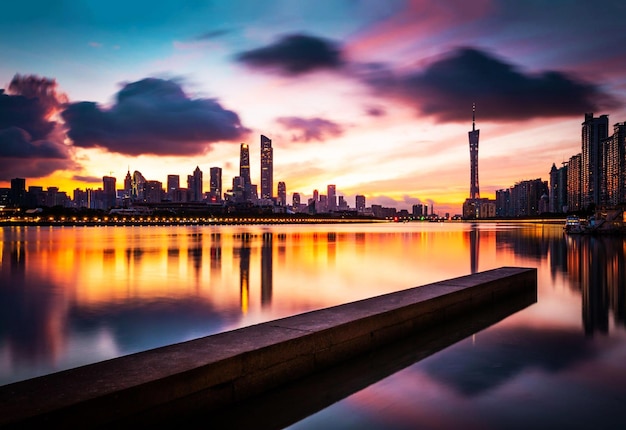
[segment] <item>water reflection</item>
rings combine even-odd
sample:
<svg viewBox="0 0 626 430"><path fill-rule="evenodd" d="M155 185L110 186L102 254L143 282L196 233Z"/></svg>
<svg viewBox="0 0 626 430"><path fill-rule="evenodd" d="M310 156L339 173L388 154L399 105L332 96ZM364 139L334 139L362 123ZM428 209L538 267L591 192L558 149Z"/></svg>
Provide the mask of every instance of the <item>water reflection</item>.
<svg viewBox="0 0 626 430"><path fill-rule="evenodd" d="M421 223L350 226L275 226L63 228L5 228L1 231L0 304L0 384L11 381L268 320L502 266L538 267L540 291L539 312L525 315L525 324L543 329L566 327L574 333L611 335L614 327L625 328L625 247L622 238L564 237L559 226L523 225Z"/></svg>

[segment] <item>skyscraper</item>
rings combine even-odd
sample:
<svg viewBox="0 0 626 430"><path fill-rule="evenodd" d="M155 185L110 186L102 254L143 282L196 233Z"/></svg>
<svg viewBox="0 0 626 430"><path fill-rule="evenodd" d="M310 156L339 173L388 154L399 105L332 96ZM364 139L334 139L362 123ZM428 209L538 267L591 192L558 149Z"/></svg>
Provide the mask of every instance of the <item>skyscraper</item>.
<svg viewBox="0 0 626 430"><path fill-rule="evenodd" d="M210 167L210 199L212 203L217 203L222 201L222 169L219 167Z"/></svg>
<svg viewBox="0 0 626 430"><path fill-rule="evenodd" d="M601 142L608 137L608 115L602 115L594 119L593 113L586 113L584 122L582 124L582 186L581 193L583 209L585 209L592 203L598 205L600 201L601 179L600 175L601 171Z"/></svg>
<svg viewBox="0 0 626 430"><path fill-rule="evenodd" d="M479 186L478 165L479 131L475 129L475 105L474 103L473 108L472 131L468 131L470 155L470 199L474 200L480 198Z"/></svg>
<svg viewBox="0 0 626 430"><path fill-rule="evenodd" d="M355 200L355 206L358 213L364 213L365 211L366 203L366 199L364 195L356 195Z"/></svg>
<svg viewBox="0 0 626 430"><path fill-rule="evenodd" d="M240 177L242 182L241 186L243 190L243 196L245 201L249 200L251 192L250 165L249 148L247 144L241 142L240 149Z"/></svg>
<svg viewBox="0 0 626 430"><path fill-rule="evenodd" d="M337 206L336 191L336 186L334 185L328 185L327 188L327 210L330 212L335 211Z"/></svg>
<svg viewBox="0 0 626 430"><path fill-rule="evenodd" d="M261 134L261 162L260 160L261 168L261 199L271 199L273 196L273 150L271 144L272 140Z"/></svg>
<svg viewBox="0 0 626 430"><path fill-rule="evenodd" d="M286 186L285 182L281 181L279 182L278 183L278 204L281 206L286 206L286 197L287 195Z"/></svg>
<svg viewBox="0 0 626 430"><path fill-rule="evenodd" d="M166 198L172 202L175 191L179 189L180 187L180 176L178 175L168 175L167 177L167 181Z"/></svg>
<svg viewBox="0 0 626 430"><path fill-rule="evenodd" d="M109 176L103 176L102 181L103 179L103 186L104 208L107 209L111 208L116 206L116 178Z"/></svg>
<svg viewBox="0 0 626 430"><path fill-rule="evenodd" d="M203 197L203 174L199 167L197 166L192 175L188 175L188 188L191 195L191 201L197 202L202 201Z"/></svg>

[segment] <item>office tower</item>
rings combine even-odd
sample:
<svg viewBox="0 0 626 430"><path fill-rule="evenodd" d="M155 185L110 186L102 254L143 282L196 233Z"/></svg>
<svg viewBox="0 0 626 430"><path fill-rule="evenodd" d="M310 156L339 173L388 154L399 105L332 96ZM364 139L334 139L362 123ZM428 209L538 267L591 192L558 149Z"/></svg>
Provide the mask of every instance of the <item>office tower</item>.
<svg viewBox="0 0 626 430"><path fill-rule="evenodd" d="M26 185L25 187L26 179L24 178L12 178L11 181L10 202L15 206L20 206L24 204L26 196Z"/></svg>
<svg viewBox="0 0 626 430"><path fill-rule="evenodd" d="M124 194L125 198L130 198L132 195L132 186L133 180L129 170L128 168L127 174L124 180Z"/></svg>
<svg viewBox="0 0 626 430"><path fill-rule="evenodd" d="M103 176L102 181L103 179L104 208L108 209L116 206L116 178L109 176Z"/></svg>
<svg viewBox="0 0 626 430"><path fill-rule="evenodd" d="M178 175L168 175L167 178L167 183L166 198L169 200L173 200L174 195L176 190L180 189L180 176Z"/></svg>
<svg viewBox="0 0 626 430"><path fill-rule="evenodd" d="M287 196L286 186L285 182L281 181L279 182L278 183L278 204L281 206L286 206L286 194Z"/></svg>
<svg viewBox="0 0 626 430"><path fill-rule="evenodd" d="M132 179L131 188L131 199L139 201L143 201L144 197L144 190L146 181L143 175L138 171L134 171Z"/></svg>
<svg viewBox="0 0 626 430"><path fill-rule="evenodd" d="M314 202L320 201L319 200L319 193L317 189L316 188L313 192L313 196L312 198Z"/></svg>
<svg viewBox="0 0 626 430"><path fill-rule="evenodd" d="M192 175L188 175L188 182L187 187L189 190L190 196L190 200L194 202L199 202L203 200L203 174L199 167L197 166Z"/></svg>
<svg viewBox="0 0 626 430"><path fill-rule="evenodd" d="M365 211L366 203L366 199L364 195L357 195L355 198L355 206L358 213L364 213Z"/></svg>
<svg viewBox="0 0 626 430"><path fill-rule="evenodd" d="M147 180L145 183L144 197L144 201L148 203L158 203L162 201L163 197L163 189L161 181L151 180Z"/></svg>
<svg viewBox="0 0 626 430"><path fill-rule="evenodd" d="M242 182L241 187L243 191L243 197L244 201L248 201L250 198L251 190L250 167L250 163L249 148L247 144L241 142L240 149L240 172L239 176Z"/></svg>
<svg viewBox="0 0 626 430"><path fill-rule="evenodd" d="M593 113L586 113L584 122L582 124L582 181L581 185L582 209L586 209L592 203L596 205L600 204L601 176L601 144L602 140L607 138L608 134L608 115L602 115L594 119Z"/></svg>
<svg viewBox="0 0 626 430"><path fill-rule="evenodd" d="M222 201L222 169L219 167L210 167L210 201L213 203L218 203Z"/></svg>
<svg viewBox="0 0 626 430"><path fill-rule="evenodd" d="M301 203L301 196L300 194L296 192L297 193L293 193L292 200L292 206L294 211L297 212L299 211Z"/></svg>
<svg viewBox="0 0 626 430"><path fill-rule="evenodd" d="M261 137L261 199L271 199L273 196L273 150L271 144L271 140L262 134Z"/></svg>
<svg viewBox="0 0 626 430"><path fill-rule="evenodd" d="M327 210L330 212L335 211L337 206L336 193L336 186L334 185L328 185L327 188Z"/></svg>
<svg viewBox="0 0 626 430"><path fill-rule="evenodd" d="M475 129L475 105L474 103L473 108L472 131L468 132L470 155L470 199L474 200L480 198L479 186L478 163L479 131Z"/></svg>

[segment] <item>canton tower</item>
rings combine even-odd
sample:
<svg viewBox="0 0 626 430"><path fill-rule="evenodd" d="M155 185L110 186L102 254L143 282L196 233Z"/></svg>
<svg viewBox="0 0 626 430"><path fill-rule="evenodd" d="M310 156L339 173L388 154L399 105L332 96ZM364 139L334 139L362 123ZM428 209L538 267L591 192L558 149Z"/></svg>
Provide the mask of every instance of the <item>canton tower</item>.
<svg viewBox="0 0 626 430"><path fill-rule="evenodd" d="M478 175L478 157L479 135L479 131L475 127L475 103L473 105L472 131L468 131L470 155L470 195L470 199L475 200L480 198Z"/></svg>

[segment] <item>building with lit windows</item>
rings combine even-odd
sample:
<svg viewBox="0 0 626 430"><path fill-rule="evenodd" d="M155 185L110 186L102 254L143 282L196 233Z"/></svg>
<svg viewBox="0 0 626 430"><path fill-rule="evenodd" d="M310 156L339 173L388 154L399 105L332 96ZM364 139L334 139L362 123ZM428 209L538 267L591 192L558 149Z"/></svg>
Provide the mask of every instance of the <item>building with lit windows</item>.
<svg viewBox="0 0 626 430"><path fill-rule="evenodd" d="M264 135L261 135L260 140L261 145L260 152L260 158L261 174L260 178L261 182L261 199L272 199L273 195L273 156L272 141Z"/></svg>
<svg viewBox="0 0 626 430"><path fill-rule="evenodd" d="M582 203L583 209L588 208L590 204L600 205L601 183L601 170L602 154L601 145L602 141L608 137L608 115L603 115L594 118L593 113L586 113L584 122L582 124L582 140L581 179Z"/></svg>
<svg viewBox="0 0 626 430"><path fill-rule="evenodd" d="M281 181L279 182L278 183L278 205L282 206L286 206L286 197L287 195L286 186L285 182Z"/></svg>
<svg viewBox="0 0 626 430"><path fill-rule="evenodd" d="M210 202L214 203L218 203L222 201L222 169L219 167L210 167L210 185L209 198Z"/></svg>

